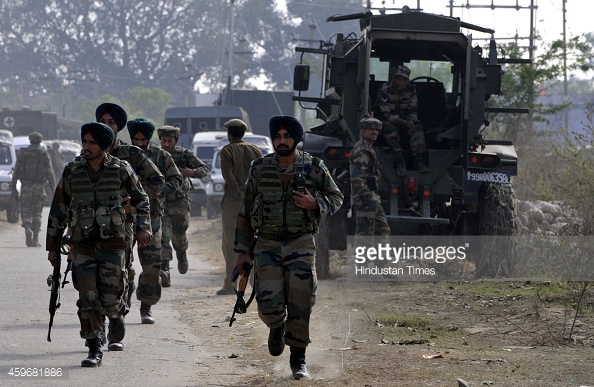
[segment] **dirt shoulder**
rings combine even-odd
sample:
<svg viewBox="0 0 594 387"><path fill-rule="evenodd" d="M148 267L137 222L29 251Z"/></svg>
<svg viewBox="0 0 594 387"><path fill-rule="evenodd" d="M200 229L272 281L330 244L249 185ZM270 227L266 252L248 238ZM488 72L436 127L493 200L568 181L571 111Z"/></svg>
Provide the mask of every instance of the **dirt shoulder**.
<svg viewBox="0 0 594 387"><path fill-rule="evenodd" d="M309 386L343 385L366 386L456 386L458 377L475 386L486 385L513 386L594 386L594 374L591 366L594 359L594 323L591 292L586 299L585 313L580 314L574 324L572 302L567 284L492 282L429 283L371 282L354 282L343 279L320 280L317 301L311 321L312 342L307 351L307 364L313 379L302 383ZM207 385L249 385L254 386L293 385L288 364L288 350L279 357L269 356L267 349L267 329L257 316L255 304L230 327L228 322L235 300L235 296L216 296L215 292L221 287L223 270L221 250L220 219L210 220L193 217L190 230L192 260L201 262L201 269L210 279L206 284L185 290L173 303L181 319L202 342L198 344L208 349L208 357L197 363L197 381L208 381ZM332 265L340 265L340 257L334 253ZM572 340L564 340L573 326Z"/></svg>

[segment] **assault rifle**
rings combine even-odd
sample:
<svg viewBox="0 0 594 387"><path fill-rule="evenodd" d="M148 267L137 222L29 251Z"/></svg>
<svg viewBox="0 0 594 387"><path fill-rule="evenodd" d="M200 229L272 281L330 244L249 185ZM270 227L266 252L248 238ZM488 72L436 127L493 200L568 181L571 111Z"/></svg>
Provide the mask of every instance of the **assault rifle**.
<svg viewBox="0 0 594 387"><path fill-rule="evenodd" d="M59 246L55 260L52 274L47 279L47 284L51 287L51 291L49 307L50 318L47 338L47 342L51 342L51 330L56 310L61 306L60 299L60 285L61 275L60 271L61 267L61 255L63 252L62 244L64 240L61 236L59 231L55 239L60 242L58 246ZM64 228L59 226L60 231ZM65 276L67 275L68 269L66 270ZM68 268L71 265L69 261ZM65 281L64 285L69 282Z"/></svg>
<svg viewBox="0 0 594 387"><path fill-rule="evenodd" d="M246 261L243 265L241 270L236 267L230 279L233 284L241 274L238 288L236 291L237 299L233 311L229 324L230 328L235 320L236 322L235 314L241 314L246 313L247 309L253 300L255 293L252 289L252 294L249 299L247 304L244 299L245 290L249 281L250 273L253 265L247 262Z"/></svg>

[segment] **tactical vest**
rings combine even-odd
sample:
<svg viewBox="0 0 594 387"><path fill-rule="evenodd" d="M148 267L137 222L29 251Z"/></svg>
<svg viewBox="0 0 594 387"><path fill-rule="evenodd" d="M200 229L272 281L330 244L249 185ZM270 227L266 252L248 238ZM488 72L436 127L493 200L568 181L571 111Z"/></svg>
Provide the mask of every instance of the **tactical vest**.
<svg viewBox="0 0 594 387"><path fill-rule="evenodd" d="M46 170L47 158L44 151L39 147L33 148L29 147L21 150L21 155L23 163L23 174L18 178L22 181L33 182L38 182L40 183L45 181L45 176L39 173Z"/></svg>
<svg viewBox="0 0 594 387"><path fill-rule="evenodd" d="M313 184L311 176L312 163L319 166L319 160L306 153L303 161L300 153L295 159L293 175L285 193L277 164L272 163L273 159L271 154L255 161L254 166L262 162L262 172L258 186L258 191L250 212L251 218L251 224L254 229L258 229L260 234L265 237L276 240L289 239L307 233L318 233L318 222L312 210L305 210L297 206L293 198L293 190L296 190L295 177L302 174L305 179L307 190L315 197L318 191Z"/></svg>
<svg viewBox="0 0 594 387"><path fill-rule="evenodd" d="M69 226L72 231L72 241L78 242L88 238L94 239L99 238L105 239L117 237L125 238L125 212L122 206L122 198L128 195L121 187L120 172L121 164L119 160L111 160L104 165L103 173L97 183L92 183L86 170L86 165L78 158L66 166L71 168L71 193L72 201L70 210L71 214Z"/></svg>

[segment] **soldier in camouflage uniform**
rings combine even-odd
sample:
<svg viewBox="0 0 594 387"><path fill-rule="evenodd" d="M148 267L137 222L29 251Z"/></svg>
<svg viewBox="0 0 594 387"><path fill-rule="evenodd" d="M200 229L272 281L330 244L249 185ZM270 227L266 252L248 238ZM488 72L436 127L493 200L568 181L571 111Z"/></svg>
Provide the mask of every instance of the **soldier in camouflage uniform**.
<svg viewBox="0 0 594 387"><path fill-rule="evenodd" d="M52 143L51 148L52 149L48 149L48 152L52 161L52 165L56 181L58 181L62 173L64 166L65 162L65 158L60 149L60 143L56 141Z"/></svg>
<svg viewBox="0 0 594 387"><path fill-rule="evenodd" d="M400 144L399 130L405 131L409 136L410 147L415 158L415 170L424 173L430 171L424 161L426 150L425 138L421 122L417 119L418 109L418 104L415 86L409 82L410 68L401 65L396 67L391 81L383 84L378 93L374 108L374 116L383 122L383 135L386 141L391 145L395 152L396 171L399 176L404 176L407 171Z"/></svg>
<svg viewBox="0 0 594 387"><path fill-rule="evenodd" d="M100 123L90 122L81 126L81 136L83 147L83 157L77 157L74 161L67 163L54 194L48 219L46 246L49 260L53 267L60 248L62 234L67 223L71 233L72 253L72 276L74 287L80 292L77 304L80 323L80 334L89 348L88 357L81 362L82 367L95 367L101 365L103 355L101 337L105 329L101 319L102 313L109 318L109 334L120 344L125 334L124 316L128 311L123 295L125 287L125 269L124 254L127 244L125 238L125 212L123 205L126 198L136 211L136 236L139 246L144 246L150 241L151 235L148 198L129 164L105 153L115 136L110 128Z"/></svg>
<svg viewBox="0 0 594 387"><path fill-rule="evenodd" d="M176 145L180 134L180 129L172 126L164 126L158 129L158 134L162 149L170 153L176 165L184 177L182 188L166 195L165 212L162 219L162 259L161 276L164 287L170 286L170 279L169 264L173 257L173 252L170 242L175 250L178 262L178 270L182 275L188 271L188 262L186 252L188 245L186 233L189 226L190 216L190 206L189 191L191 187L190 177L201 178L209 174L209 169L207 165L194 155L191 151Z"/></svg>
<svg viewBox="0 0 594 387"><path fill-rule="evenodd" d="M270 133L276 152L254 161L250 169L237 219L235 249L238 254L237 265L241 269L245 263L252 264L249 252L253 252L255 264L256 291L259 317L269 328L268 348L271 355L278 356L283 352L286 342L290 347L290 365L294 379L309 378L305 360L305 351L310 342L309 329L310 315L315 302L317 285L314 236L318 230L319 220L335 213L342 206L343 196L324 164L321 160L296 150L297 145L303 137L303 129L298 120L290 116L273 116L269 124ZM252 245L257 232L258 238L252 251Z"/></svg>
<svg viewBox="0 0 594 387"><path fill-rule="evenodd" d="M165 183L165 179L158 169L141 149L125 142L117 137L118 133L126 126L127 120L127 115L124 109L119 105L112 103L103 103L96 108L95 117L97 121L105 124L113 130L115 139L112 145L108 150L109 154L121 160L127 161L132 167L134 172L144 181L143 188L151 200L162 194ZM134 208L128 204L123 207L127 210L126 225L126 240L128 244L125 255L126 259L126 267L127 279L126 284L125 297L129 308L131 304L131 296L135 289L132 246L134 231ZM123 350L123 346L119 343L110 339L108 334L109 346L109 350ZM160 287L155 280L151 286L155 290Z"/></svg>
<svg viewBox="0 0 594 387"><path fill-rule="evenodd" d="M382 122L374 118L365 118L360 121L361 139L354 145L349 159L353 210L356 218L356 235L375 235L386 236L390 235L390 228L385 216L381 203L381 198L377 192L381 182L381 165L373 146L382 127Z"/></svg>
<svg viewBox="0 0 594 387"><path fill-rule="evenodd" d="M233 250L233 246L237 216L241 202L243 188L248 174L251 162L263 156L259 147L242 140L247 128L246 123L239 119L232 119L224 124L227 129L227 134L230 144L223 147L220 153L222 174L225 182L225 192L221 203L222 215L222 250L226 265L226 273L223 286L217 293L218 295L235 294L232 283L229 279L233 272L236 264L236 255Z"/></svg>
<svg viewBox="0 0 594 387"><path fill-rule="evenodd" d="M162 282L160 276L162 247L161 242L161 221L165 205L165 196L180 189L183 183L183 179L170 154L149 142L155 130L155 124L141 117L127 122L127 127L133 144L142 149L165 177L165 186L162 194L150 200L151 220L151 225L153 233L153 238L150 244L143 248L138 248L139 259L143 269L138 279L137 298L141 303L140 311L142 324L152 324L156 321L152 316L151 308L160 298ZM144 180L140 179L142 184Z"/></svg>
<svg viewBox="0 0 594 387"><path fill-rule="evenodd" d="M47 195L45 189L45 183L48 182L52 193L56 184L51 160L48 152L40 146L43 139L42 135L38 132L34 132L29 135L30 146L26 148L21 149L18 155L12 177L12 189L16 192L17 181L21 180L21 190L19 202L22 223L21 226L25 229L26 243L26 247L40 247L38 236L41 226L42 211L45 203L47 203Z"/></svg>

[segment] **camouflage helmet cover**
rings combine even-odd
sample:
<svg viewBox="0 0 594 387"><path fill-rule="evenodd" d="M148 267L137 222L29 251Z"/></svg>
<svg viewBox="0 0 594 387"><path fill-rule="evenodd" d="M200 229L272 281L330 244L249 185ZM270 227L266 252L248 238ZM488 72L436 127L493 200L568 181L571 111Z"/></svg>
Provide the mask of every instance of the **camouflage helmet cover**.
<svg viewBox="0 0 594 387"><path fill-rule="evenodd" d="M400 76L408 79L410 75L410 70L407 66L401 65L400 65L395 68L395 70L393 76Z"/></svg>
<svg viewBox="0 0 594 387"><path fill-rule="evenodd" d="M376 118L370 117L366 117L359 121L359 127L362 129L376 129L381 130L382 126L382 122Z"/></svg>
<svg viewBox="0 0 594 387"><path fill-rule="evenodd" d="M43 137L41 133L37 132L33 132L29 134L29 139L30 143L40 144L43 140Z"/></svg>
<svg viewBox="0 0 594 387"><path fill-rule="evenodd" d="M157 131L159 139L163 137L173 137L177 140L179 138L180 134L180 128L172 126L166 125L161 127L157 130Z"/></svg>

